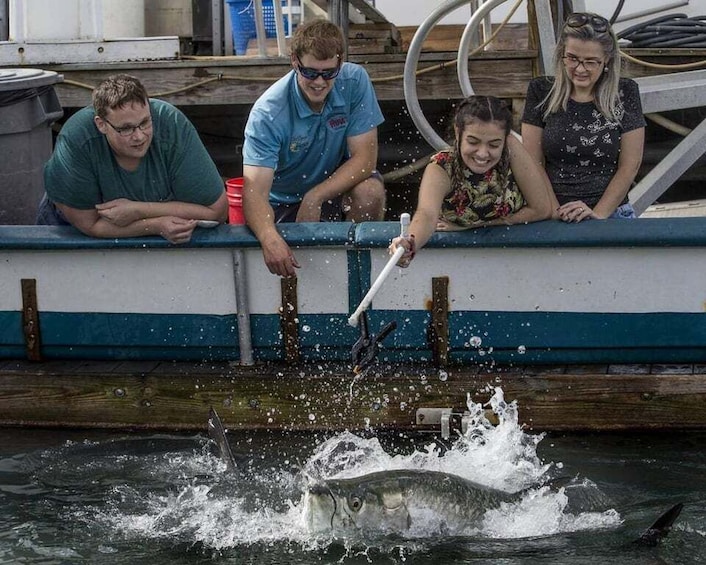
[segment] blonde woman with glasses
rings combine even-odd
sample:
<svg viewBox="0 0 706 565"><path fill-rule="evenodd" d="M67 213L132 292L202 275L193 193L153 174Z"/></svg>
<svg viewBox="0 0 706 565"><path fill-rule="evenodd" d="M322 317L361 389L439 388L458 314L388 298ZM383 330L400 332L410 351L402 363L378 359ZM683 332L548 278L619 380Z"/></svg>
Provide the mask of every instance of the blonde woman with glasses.
<svg viewBox="0 0 706 565"><path fill-rule="evenodd" d="M567 222L579 222L587 219L634 218L635 213L627 198L627 194L634 181L642 160L645 124L638 87L634 80L620 77L620 55L616 36L606 18L592 13L574 13L567 18L558 41L554 57L555 77L539 77L532 80L528 87L522 125L523 144L534 159L543 165L553 189L554 217Z"/></svg>

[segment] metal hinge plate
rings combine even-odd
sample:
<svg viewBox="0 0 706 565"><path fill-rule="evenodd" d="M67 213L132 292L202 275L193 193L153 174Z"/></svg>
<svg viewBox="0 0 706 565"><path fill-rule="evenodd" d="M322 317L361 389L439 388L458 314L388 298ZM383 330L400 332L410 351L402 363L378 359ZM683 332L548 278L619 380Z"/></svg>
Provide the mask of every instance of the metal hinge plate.
<svg viewBox="0 0 706 565"><path fill-rule="evenodd" d="M431 427L437 427L443 439L449 439L452 429L458 430L463 434L465 434L470 424L470 412L455 412L450 408L419 408L416 412L416 423L418 426Z"/></svg>

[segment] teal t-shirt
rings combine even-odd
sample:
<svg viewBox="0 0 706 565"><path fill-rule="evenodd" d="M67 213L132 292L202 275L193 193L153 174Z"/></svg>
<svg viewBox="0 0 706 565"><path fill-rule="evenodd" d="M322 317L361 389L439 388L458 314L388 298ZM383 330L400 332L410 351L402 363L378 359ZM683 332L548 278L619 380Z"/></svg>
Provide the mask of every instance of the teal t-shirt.
<svg viewBox="0 0 706 565"><path fill-rule="evenodd" d="M275 170L269 199L274 203L299 203L306 192L333 174L347 156L347 138L362 134L375 128L384 121L370 78L362 67L356 64L344 63L320 113L313 112L301 93L293 70L271 86L256 102L251 111L246 125L243 152L243 164L270 168Z"/></svg>
<svg viewBox="0 0 706 565"><path fill-rule="evenodd" d="M149 103L153 124L153 137L150 147L135 171L127 171L119 166L105 137L94 124L94 111L92 107L83 108L65 122L58 137L54 151L44 169L45 189L50 200L78 209L92 209L97 204L119 198L126 198L134 201L153 202L179 201L209 206L220 198L224 190L223 180L190 121L177 108L163 101L151 99Z"/></svg>

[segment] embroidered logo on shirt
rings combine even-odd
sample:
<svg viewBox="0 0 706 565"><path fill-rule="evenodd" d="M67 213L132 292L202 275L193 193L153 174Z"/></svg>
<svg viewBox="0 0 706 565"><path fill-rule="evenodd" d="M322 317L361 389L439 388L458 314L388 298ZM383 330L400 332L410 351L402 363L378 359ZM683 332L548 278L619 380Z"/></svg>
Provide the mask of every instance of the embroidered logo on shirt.
<svg viewBox="0 0 706 565"><path fill-rule="evenodd" d="M329 118L327 123L330 130L338 130L346 127L349 119L345 116L334 116Z"/></svg>
<svg viewBox="0 0 706 565"><path fill-rule="evenodd" d="M308 146L308 141L307 137L301 136L303 137L295 137L290 141L289 148L290 153L296 153L306 149Z"/></svg>

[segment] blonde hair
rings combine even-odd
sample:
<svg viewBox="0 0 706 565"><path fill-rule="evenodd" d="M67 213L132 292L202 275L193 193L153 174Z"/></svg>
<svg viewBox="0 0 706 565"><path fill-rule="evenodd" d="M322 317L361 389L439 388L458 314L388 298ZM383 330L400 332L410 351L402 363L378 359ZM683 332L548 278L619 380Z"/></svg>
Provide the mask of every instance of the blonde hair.
<svg viewBox="0 0 706 565"><path fill-rule="evenodd" d="M554 64L555 78L553 86L545 99L540 103L540 107L546 103L546 109L543 116L545 121L550 114L566 109L572 92L572 85L563 60L568 39L573 38L583 41L594 41L601 46L607 59L602 73L594 87L594 102L598 110L611 122L620 122L622 115L622 107L619 97L620 55L617 38L609 25L604 32L596 32L589 19L585 24L578 27L573 27L565 24L563 28L554 53ZM587 13L588 16L601 18L594 14Z"/></svg>

